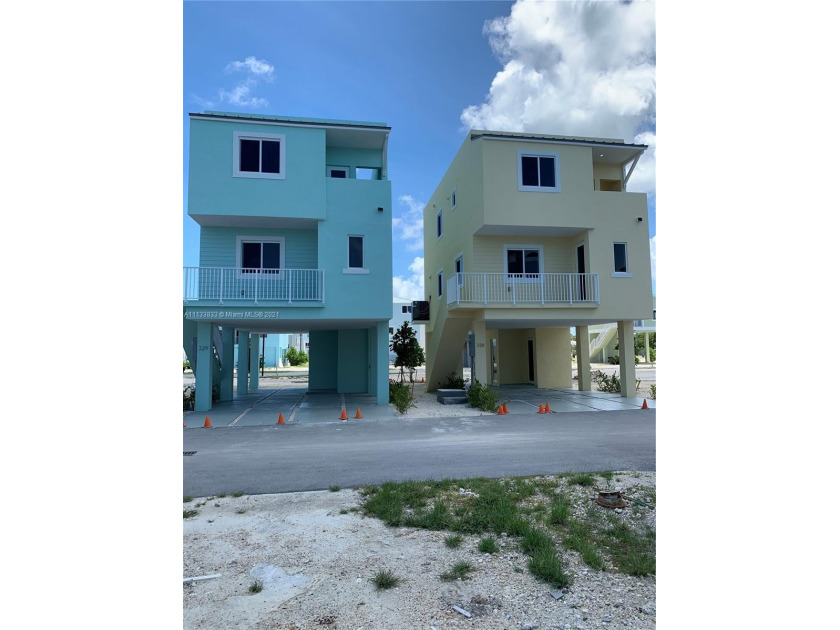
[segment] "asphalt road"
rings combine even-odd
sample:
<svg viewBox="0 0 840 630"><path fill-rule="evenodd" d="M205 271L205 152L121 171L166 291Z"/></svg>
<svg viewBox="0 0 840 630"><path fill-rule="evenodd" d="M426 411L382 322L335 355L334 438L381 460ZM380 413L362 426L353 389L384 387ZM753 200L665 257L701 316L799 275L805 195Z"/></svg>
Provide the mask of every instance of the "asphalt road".
<svg viewBox="0 0 840 630"><path fill-rule="evenodd" d="M525 415L372 420L352 420L329 424L238 427L184 430L184 451L196 454L184 455L183 490L185 496L201 497L239 491L251 495L328 489L333 484L345 488L394 481L478 477L492 477L614 470L655 471L655 409L641 410L554 413L547 415Z"/></svg>

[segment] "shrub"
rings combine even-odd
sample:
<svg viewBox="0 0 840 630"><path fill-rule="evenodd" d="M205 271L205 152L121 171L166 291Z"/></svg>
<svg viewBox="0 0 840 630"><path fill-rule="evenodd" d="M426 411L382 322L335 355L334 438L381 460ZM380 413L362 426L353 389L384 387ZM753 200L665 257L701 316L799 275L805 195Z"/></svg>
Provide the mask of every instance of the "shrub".
<svg viewBox="0 0 840 630"><path fill-rule="evenodd" d="M299 366L308 363L308 355L304 351L300 351L293 347L289 347L286 351L286 358L288 361L290 366Z"/></svg>
<svg viewBox="0 0 840 630"><path fill-rule="evenodd" d="M409 385L393 382L389 382L389 402L395 405L400 413L403 414L407 413L408 409L414 406L412 393Z"/></svg>
<svg viewBox="0 0 840 630"><path fill-rule="evenodd" d="M654 400L656 400L656 384L651 384L650 387L650 397Z"/></svg>
<svg viewBox="0 0 840 630"><path fill-rule="evenodd" d="M442 389L463 389L465 386L465 382L462 376L458 376L454 371L448 375L446 380L438 383L438 387Z"/></svg>
<svg viewBox="0 0 840 630"><path fill-rule="evenodd" d="M472 407L477 408L483 411L492 412L497 410L499 402L499 396L496 391L492 389L489 385L482 385L477 378L472 385L467 391L468 404Z"/></svg>
<svg viewBox="0 0 840 630"><path fill-rule="evenodd" d="M190 411L194 409L195 403L195 385L183 385L183 411Z"/></svg>

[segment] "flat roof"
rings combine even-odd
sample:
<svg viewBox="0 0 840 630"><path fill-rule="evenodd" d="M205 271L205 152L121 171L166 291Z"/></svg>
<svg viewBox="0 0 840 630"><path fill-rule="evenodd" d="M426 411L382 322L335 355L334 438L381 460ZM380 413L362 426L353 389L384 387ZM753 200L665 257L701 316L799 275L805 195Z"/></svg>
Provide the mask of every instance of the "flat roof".
<svg viewBox="0 0 840 630"><path fill-rule="evenodd" d="M189 117L238 120L244 120L258 122L287 123L325 127L366 128L376 130L388 131L391 129L386 123L376 122L296 117L289 116L215 111L206 111L202 113L190 113Z"/></svg>
<svg viewBox="0 0 840 630"><path fill-rule="evenodd" d="M491 139L516 139L578 144L582 144L596 146L618 146L641 149L646 149L649 145L626 143L621 139L574 136L568 136L545 134L533 134L513 132L487 131L481 130L470 130L470 140L474 140L486 138Z"/></svg>

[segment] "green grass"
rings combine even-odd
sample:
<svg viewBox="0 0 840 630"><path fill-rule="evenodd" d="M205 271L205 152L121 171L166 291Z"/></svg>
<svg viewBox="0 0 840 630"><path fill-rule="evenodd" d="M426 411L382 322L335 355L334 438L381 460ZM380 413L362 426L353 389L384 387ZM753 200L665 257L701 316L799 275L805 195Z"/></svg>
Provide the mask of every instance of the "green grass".
<svg viewBox="0 0 840 630"><path fill-rule="evenodd" d="M337 485L333 485L329 487L329 491L332 492L336 492L340 491L341 487Z"/></svg>
<svg viewBox="0 0 840 630"><path fill-rule="evenodd" d="M188 503L192 501L193 499L193 497L189 496L184 496L183 499L183 503Z"/></svg>
<svg viewBox="0 0 840 630"><path fill-rule="evenodd" d="M190 510L183 510L183 518L185 519L190 518L195 516L199 514L198 510L192 509L188 509Z"/></svg>
<svg viewBox="0 0 840 630"><path fill-rule="evenodd" d="M444 541L445 545L449 548L458 548L461 544L464 538L460 535L456 534L457 535L452 535L445 538Z"/></svg>
<svg viewBox="0 0 840 630"><path fill-rule="evenodd" d="M555 478L453 479L386 483L381 486L367 486L361 492L363 499L360 509L365 516L372 516L393 527L402 526L450 532L443 542L452 550L461 545L467 534L480 537L479 550L488 554L503 534L518 544L528 558L527 568L537 578L555 586L571 584L571 577L564 567L562 553L577 553L586 565L596 570L612 571L641 576L655 574L655 532L644 527L637 517L648 512L648 506L633 504L625 510L622 518L608 510L594 504L586 492L558 493L558 489L568 484L589 487L595 486L598 478L612 480L613 472L563 474ZM467 563L460 563L440 576L443 580L466 579L472 567ZM655 505L655 489L638 486L633 493L651 506Z"/></svg>
<svg viewBox="0 0 840 630"><path fill-rule="evenodd" d="M233 492L232 495L234 497L240 497L244 495L244 493L240 491L236 491L238 492Z"/></svg>
<svg viewBox="0 0 840 630"><path fill-rule="evenodd" d="M396 587L403 580L390 570L379 570L371 579L371 581L375 586L377 590L384 590Z"/></svg>
<svg viewBox="0 0 840 630"><path fill-rule="evenodd" d="M253 594L260 593L263 589L263 585L261 581L255 579L252 583L249 588L249 592Z"/></svg>
<svg viewBox="0 0 840 630"><path fill-rule="evenodd" d="M459 561L453 565L451 569L440 576L443 581L453 581L457 579L465 580L469 578L469 573L474 572L474 567L469 562L463 561Z"/></svg>

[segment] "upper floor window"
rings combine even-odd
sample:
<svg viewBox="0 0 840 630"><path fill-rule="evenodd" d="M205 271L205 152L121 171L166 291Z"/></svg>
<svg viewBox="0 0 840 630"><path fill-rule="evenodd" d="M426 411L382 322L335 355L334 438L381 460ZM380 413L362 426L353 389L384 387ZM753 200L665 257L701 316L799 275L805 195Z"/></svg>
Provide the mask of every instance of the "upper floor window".
<svg viewBox="0 0 840 630"><path fill-rule="evenodd" d="M443 293L443 269L437 273L437 295L440 299Z"/></svg>
<svg viewBox="0 0 840 630"><path fill-rule="evenodd" d="M344 273L369 273L369 270L365 268L364 251L364 237L360 235L348 235L348 267L344 269Z"/></svg>
<svg viewBox="0 0 840 630"><path fill-rule="evenodd" d="M539 152L527 152L519 151L518 156L518 186L520 191L532 191L555 192L560 191L559 178L559 157L557 153Z"/></svg>
<svg viewBox="0 0 840 630"><path fill-rule="evenodd" d="M332 178L349 178L349 168L347 167L331 166L327 168L327 177Z"/></svg>
<svg viewBox="0 0 840 630"><path fill-rule="evenodd" d="M436 222L436 233L438 240L442 235L442 223L443 219L442 214L442 210L438 212Z"/></svg>
<svg viewBox="0 0 840 630"><path fill-rule="evenodd" d="M401 312L404 313L411 313L411 305L402 305Z"/></svg>
<svg viewBox="0 0 840 630"><path fill-rule="evenodd" d="M265 134L261 133L251 134L244 132L234 132L233 177L242 177L278 179L285 179L285 135L279 134Z"/></svg>
<svg viewBox="0 0 840 630"><path fill-rule="evenodd" d="M237 258L237 265L243 273L253 273L276 274L283 268L284 241L282 237L270 238L272 237L260 238L238 237Z"/></svg>
<svg viewBox="0 0 840 630"><path fill-rule="evenodd" d="M453 189L450 196L451 209L454 210L456 207L456 189Z"/></svg>
<svg viewBox="0 0 840 630"><path fill-rule="evenodd" d="M611 277L630 277L633 275L629 273L628 267L627 244L625 243L613 243L614 257L614 271Z"/></svg>
<svg viewBox="0 0 840 630"><path fill-rule="evenodd" d="M520 278L535 279L539 278L540 270L540 253L539 249L533 248L508 247L506 250L506 270L509 278Z"/></svg>

